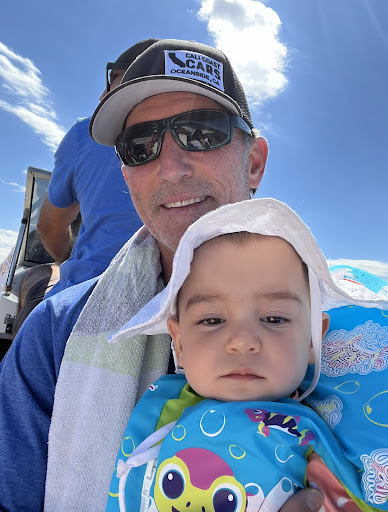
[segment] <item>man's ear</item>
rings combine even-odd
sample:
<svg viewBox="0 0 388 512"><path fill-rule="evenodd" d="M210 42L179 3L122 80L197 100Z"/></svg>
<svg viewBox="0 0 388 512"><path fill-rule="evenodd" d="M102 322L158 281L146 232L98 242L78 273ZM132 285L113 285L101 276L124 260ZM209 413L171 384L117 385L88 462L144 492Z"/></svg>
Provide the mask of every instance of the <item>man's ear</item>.
<svg viewBox="0 0 388 512"><path fill-rule="evenodd" d="M181 338L180 333L179 322L175 317L170 317L167 321L167 327L173 341L177 361L180 367L184 367L183 360L184 362L182 347Z"/></svg>
<svg viewBox="0 0 388 512"><path fill-rule="evenodd" d="M330 318L328 314L326 313L322 313L322 341L328 331L330 323ZM311 342L310 346L309 359L309 364L314 364L315 362L315 356L312 344Z"/></svg>
<svg viewBox="0 0 388 512"><path fill-rule="evenodd" d="M127 167L123 164L121 167L122 172L123 176L128 188L129 188L128 179L128 172Z"/></svg>
<svg viewBox="0 0 388 512"><path fill-rule="evenodd" d="M250 189L254 189L258 188L264 175L265 167L268 155L268 146L266 141L263 137L259 137L251 143L250 154L250 168L249 185Z"/></svg>

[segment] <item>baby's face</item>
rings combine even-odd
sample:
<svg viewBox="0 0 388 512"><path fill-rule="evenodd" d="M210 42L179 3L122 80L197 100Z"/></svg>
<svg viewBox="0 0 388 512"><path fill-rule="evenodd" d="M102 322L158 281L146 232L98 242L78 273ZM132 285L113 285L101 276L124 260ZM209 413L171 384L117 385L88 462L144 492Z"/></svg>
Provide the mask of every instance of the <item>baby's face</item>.
<svg viewBox="0 0 388 512"><path fill-rule="evenodd" d="M191 271L180 292L178 301L179 321L169 319L169 328L174 340L178 361L183 368L191 387L200 395L225 401L274 400L288 396L299 386L305 375L308 363L312 361L309 288L301 260L292 247L282 239L275 237L257 237L239 246L222 237L208 241L195 251Z"/></svg>

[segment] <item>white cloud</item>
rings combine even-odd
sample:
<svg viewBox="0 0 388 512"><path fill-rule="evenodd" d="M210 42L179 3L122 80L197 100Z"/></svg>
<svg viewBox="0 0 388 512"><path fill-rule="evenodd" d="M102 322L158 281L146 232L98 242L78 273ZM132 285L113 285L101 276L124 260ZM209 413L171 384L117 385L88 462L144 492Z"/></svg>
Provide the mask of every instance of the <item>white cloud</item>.
<svg viewBox="0 0 388 512"><path fill-rule="evenodd" d="M3 229L0 228L0 263L6 258L8 257L11 250L15 244L17 237L18 233L16 231Z"/></svg>
<svg viewBox="0 0 388 512"><path fill-rule="evenodd" d="M33 129L35 133L41 136L44 144L54 151L65 133L64 129L57 121L57 117L51 103L50 92L46 86L42 82L39 69L33 63L30 59L18 55L0 41L0 76L3 95L3 99L0 99L0 108L15 115Z"/></svg>
<svg viewBox="0 0 388 512"><path fill-rule="evenodd" d="M0 179L1 183L13 187L13 191L20 192L25 192L25 185L22 185L16 182L8 182L3 179Z"/></svg>
<svg viewBox="0 0 388 512"><path fill-rule="evenodd" d="M284 74L287 52L286 46L279 41L278 36L281 25L279 17L275 11L257 0L202 0L201 7L198 13L199 19L206 22L209 34L213 37L215 46L226 54L230 60L243 86L251 105L259 105L264 101L275 96L287 86L287 80Z"/></svg>
<svg viewBox="0 0 388 512"><path fill-rule="evenodd" d="M384 279L388 280L388 263L370 260L362 260L340 259L333 260L327 260L329 266L340 265L347 265L365 270Z"/></svg>
<svg viewBox="0 0 388 512"><path fill-rule="evenodd" d="M37 134L42 136L42 140L50 149L55 150L64 135L64 131L54 120L47 117L45 113L38 113L34 112L35 105L30 104L26 106L12 105L1 100L0 101L0 107L9 112L13 113L33 129Z"/></svg>

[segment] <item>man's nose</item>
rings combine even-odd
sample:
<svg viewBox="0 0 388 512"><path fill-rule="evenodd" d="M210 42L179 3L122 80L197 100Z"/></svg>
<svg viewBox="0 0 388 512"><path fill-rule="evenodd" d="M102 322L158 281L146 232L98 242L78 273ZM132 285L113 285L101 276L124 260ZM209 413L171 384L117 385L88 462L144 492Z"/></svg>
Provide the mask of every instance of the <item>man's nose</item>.
<svg viewBox="0 0 388 512"><path fill-rule="evenodd" d="M227 341L226 348L227 352L232 353L242 353L255 354L260 352L261 348L261 341L256 330L253 325L251 328L246 328L237 329L230 333L229 337Z"/></svg>
<svg viewBox="0 0 388 512"><path fill-rule="evenodd" d="M193 176L195 171L190 152L186 151L179 146L169 131L164 132L161 150L157 160L159 165L159 173L162 179L174 183L180 181L181 179Z"/></svg>

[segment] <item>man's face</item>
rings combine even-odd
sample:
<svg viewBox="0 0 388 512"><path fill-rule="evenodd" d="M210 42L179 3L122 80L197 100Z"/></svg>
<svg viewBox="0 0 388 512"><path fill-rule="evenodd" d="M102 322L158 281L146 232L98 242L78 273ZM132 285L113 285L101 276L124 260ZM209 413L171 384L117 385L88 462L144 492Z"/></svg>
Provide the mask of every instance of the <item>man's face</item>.
<svg viewBox="0 0 388 512"><path fill-rule="evenodd" d="M178 301L179 321L170 318L168 322L170 332L173 338L179 365L183 367L191 387L202 396L225 401L258 400L276 400L289 395L297 389L304 377L309 360L313 362L311 341L310 301L308 283L300 258L291 246L282 239L274 237L256 237L239 245L222 236L205 243L195 251L190 273L179 292Z"/></svg>
<svg viewBox="0 0 388 512"><path fill-rule="evenodd" d="M134 204L143 222L158 241L164 265L170 261L184 232L196 220L204 214L224 204L236 202L250 198L250 189L259 186L265 166L266 150L265 140L261 140L252 150L248 150L240 131L236 129L232 140L228 145L215 150L203 152L188 152L179 147L169 132L165 132L161 152L158 158L146 164L135 167L123 167L123 173ZM166 93L149 98L136 106L127 118L126 127L143 122L162 119L181 113L197 109L210 109L225 110L217 102L200 95L189 93Z"/></svg>

